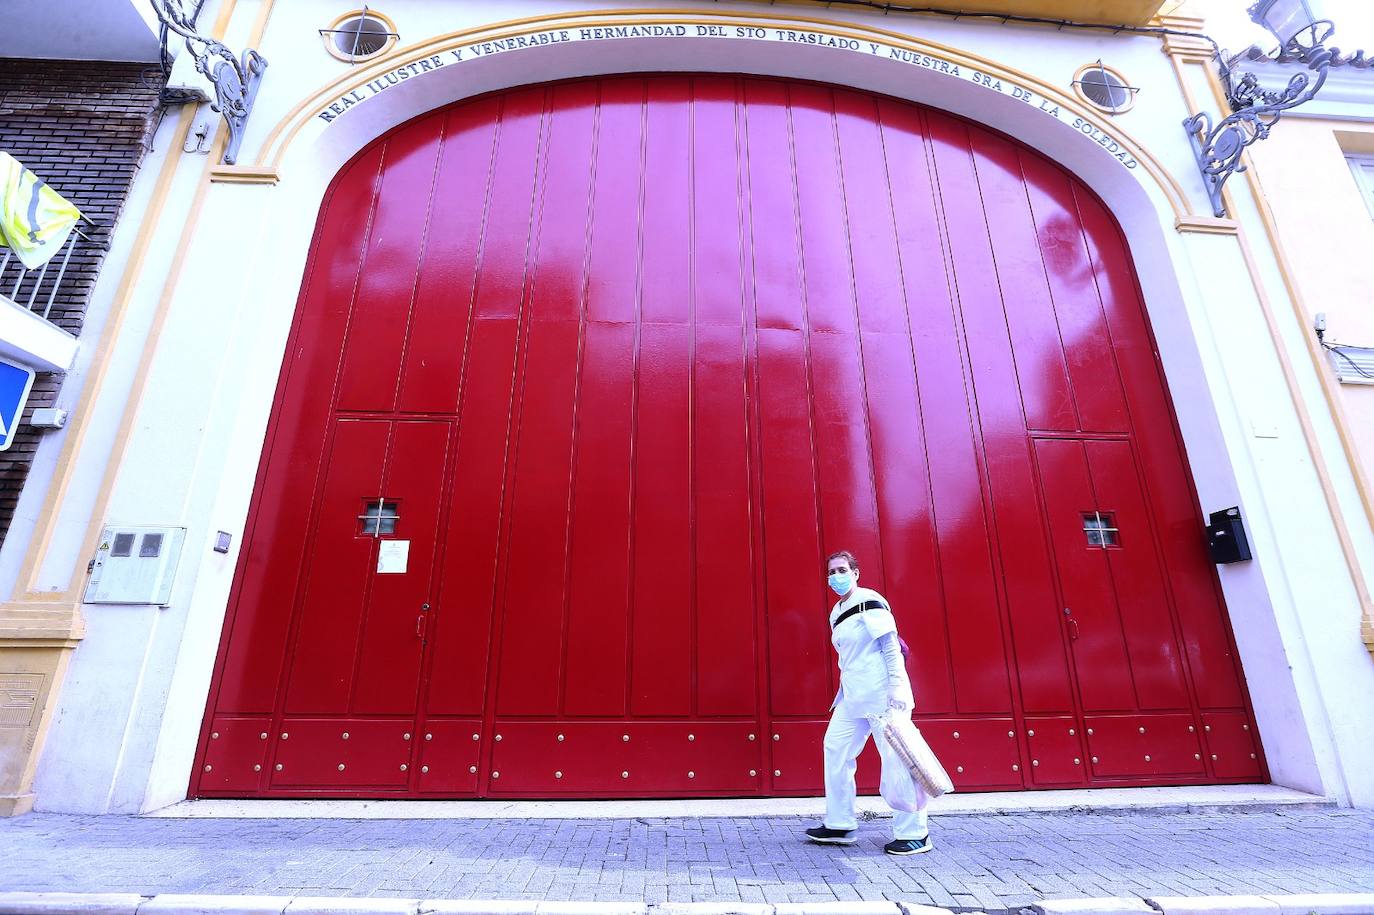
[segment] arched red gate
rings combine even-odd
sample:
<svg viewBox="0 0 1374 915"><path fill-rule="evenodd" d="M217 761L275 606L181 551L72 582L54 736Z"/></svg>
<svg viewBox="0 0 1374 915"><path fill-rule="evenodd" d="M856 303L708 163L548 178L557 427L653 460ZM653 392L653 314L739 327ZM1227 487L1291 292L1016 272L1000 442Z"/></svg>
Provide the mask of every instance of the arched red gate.
<svg viewBox="0 0 1374 915"><path fill-rule="evenodd" d="M821 734L835 685L820 557L842 546L861 556L863 582L889 596L911 645L921 725L963 790L1249 781L1266 775L1218 588L1201 541L1199 513L1123 237L1101 202L1059 167L1007 138L931 108L826 86L727 76L631 76L525 88L456 104L398 127L362 152L337 175L321 211L269 432L191 788L195 796L665 796L817 793Z"/></svg>

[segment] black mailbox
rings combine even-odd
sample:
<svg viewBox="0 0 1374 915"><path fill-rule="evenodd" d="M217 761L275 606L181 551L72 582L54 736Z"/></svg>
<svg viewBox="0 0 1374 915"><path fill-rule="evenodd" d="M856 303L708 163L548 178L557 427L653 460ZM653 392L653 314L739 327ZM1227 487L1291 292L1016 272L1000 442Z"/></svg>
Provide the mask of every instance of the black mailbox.
<svg viewBox="0 0 1374 915"><path fill-rule="evenodd" d="M1250 560L1252 555L1238 506L1220 511L1211 513L1207 530L1208 546L1212 560L1219 564L1231 563Z"/></svg>

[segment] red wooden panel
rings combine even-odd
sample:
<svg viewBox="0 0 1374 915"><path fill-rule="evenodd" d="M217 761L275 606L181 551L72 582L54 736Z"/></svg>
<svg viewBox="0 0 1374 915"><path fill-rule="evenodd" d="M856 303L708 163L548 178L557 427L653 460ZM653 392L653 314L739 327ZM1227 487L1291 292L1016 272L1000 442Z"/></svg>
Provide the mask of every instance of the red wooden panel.
<svg viewBox="0 0 1374 915"><path fill-rule="evenodd" d="M907 667L921 711L949 711L953 705L945 607L943 602L921 412L915 389L916 380L909 337L905 334L868 333L863 336L864 369L878 513L884 590L898 622L898 627L913 652Z"/></svg>
<svg viewBox="0 0 1374 915"><path fill-rule="evenodd" d="M288 714L344 713L348 711L370 575L376 560L376 538L362 535L359 517L367 500L381 496L382 471L391 424L383 421L342 420L337 423L329 454L329 464L308 562L308 577L301 603L299 628L293 646L285 708Z"/></svg>
<svg viewBox="0 0 1374 915"><path fill-rule="evenodd" d="M1111 512L1120 530L1121 548L1105 550L1113 581L1139 706L1143 709L1178 709L1190 706L1184 678L1181 653L1176 642L1169 603L1161 575L1151 527L1130 445L1124 442L1090 441L1085 446L1094 491L1101 510Z"/></svg>
<svg viewBox="0 0 1374 915"><path fill-rule="evenodd" d="M789 89L794 137L796 178L802 243L804 289L808 324L811 330L824 332L853 331L856 327L848 241L845 232L845 215L835 133L832 94L828 88L806 85L793 85Z"/></svg>
<svg viewBox="0 0 1374 915"><path fill-rule="evenodd" d="M749 738L757 732L752 723L662 722L533 722L501 721L496 725L500 738L493 751L490 789L493 794L516 793L546 794L571 793L691 795L704 792L755 793L764 781L760 766L760 741Z"/></svg>
<svg viewBox="0 0 1374 915"><path fill-rule="evenodd" d="M1112 348L1112 338L1104 319L1099 292L1088 258L1068 178L1061 170L1032 153L1019 156L1025 170L1027 192L1033 210L1052 294L1081 428L1090 431L1127 431L1130 426L1118 366Z"/></svg>
<svg viewBox="0 0 1374 915"><path fill-rule="evenodd" d="M699 715L752 715L757 710L754 602L747 571L753 564L750 537L750 490L747 461L745 385L742 338L739 328L698 326L696 340L693 432L693 471L695 496L696 710Z"/></svg>
<svg viewBox="0 0 1374 915"><path fill-rule="evenodd" d="M596 124L596 85L589 83L560 84L551 90L550 110L546 117L544 170L538 189L539 202L534 241L533 285L530 294L529 320L537 321L579 321L583 315L584 265L587 255L593 147Z"/></svg>
<svg viewBox="0 0 1374 915"><path fill-rule="evenodd" d="M827 673L834 665L824 604L813 448L805 339L801 331L762 328L758 330L758 352L764 528L764 560L768 568L787 571L769 578L767 585L768 664L772 714L781 715L824 715L835 693Z"/></svg>
<svg viewBox="0 0 1374 915"><path fill-rule="evenodd" d="M775 721L768 741L770 772L773 793L785 795L820 795L824 791L823 739L829 721L823 719L806 721ZM860 754L855 778L857 789L862 794L876 794L880 778L881 762L872 737Z"/></svg>
<svg viewBox="0 0 1374 915"><path fill-rule="evenodd" d="M273 787L328 788L362 786L379 790L403 789L407 783L414 736L413 722L406 720L370 720L353 718L319 719L286 718L281 725L281 733L274 747L272 781Z"/></svg>
<svg viewBox="0 0 1374 915"><path fill-rule="evenodd" d="M577 324L566 322L533 322L529 328L515 480L503 611L508 619L502 635L497 709L500 714L556 714L562 672L573 403L579 343Z"/></svg>
<svg viewBox="0 0 1374 915"><path fill-rule="evenodd" d="M950 776L957 790L971 790L1014 789L1023 787L1024 779L1013 718L931 718L919 717L915 723Z"/></svg>
<svg viewBox="0 0 1374 915"><path fill-rule="evenodd" d="M958 312L964 329L986 463L1001 537L1021 547L1015 532L1029 527L1028 506L1025 496L1031 478L1025 438L1025 422L1017 395L1013 359L1006 329L987 228L981 207L969 205L979 194L965 127L951 118L928 113L927 127L948 238L950 262L958 276ZM972 461L943 469L935 484L937 517L953 516L951 554L945 562L947 601L952 608L950 637L959 712L1009 712L1010 692L1001 622L994 600L986 556L989 539L972 479L977 461ZM979 587L975 593L959 594L960 587ZM959 478L960 484L947 485L942 478ZM956 504L942 508L942 499L950 499ZM959 574L964 569L977 570L976 574ZM967 523L973 517L981 524Z"/></svg>
<svg viewBox="0 0 1374 915"><path fill-rule="evenodd" d="M1147 778L1153 776L1202 776L1205 770L1192 714L1139 714L1120 716L1090 716L1085 719L1093 775L1102 778Z"/></svg>
<svg viewBox="0 0 1374 915"><path fill-rule="evenodd" d="M1237 708L1246 700L1215 575L1205 550L1199 548L1197 531L1202 518L1192 486L1158 363L1125 244L1115 222L1094 196L1080 188L1073 191L1082 219L1090 257L1128 393L1133 420L1138 429L1156 431L1138 436L1142 465L1146 469L1151 508L1164 550L1186 649L1192 682L1200 707Z"/></svg>
<svg viewBox="0 0 1374 915"><path fill-rule="evenodd" d="M1060 787L1086 785L1088 768L1085 764L1084 737L1076 719L1068 716L1051 717L1027 717L1025 721L1031 768L1030 773L1032 782L1039 787Z"/></svg>
<svg viewBox="0 0 1374 915"><path fill-rule="evenodd" d="M694 94L692 109L692 166L691 187L695 289L694 318L700 324L740 326L743 314L743 282L740 246L741 226L738 163L736 152L738 81L721 77L699 77L693 80Z"/></svg>
<svg viewBox="0 0 1374 915"><path fill-rule="evenodd" d="M480 763L480 733L482 725L479 720L430 719L416 729L418 750L416 788L421 793L436 793L470 795L477 791L479 778L477 768Z"/></svg>
<svg viewBox="0 0 1374 915"><path fill-rule="evenodd" d="M570 556L571 574L566 640L566 665L562 713L573 716L621 716L627 712L627 673L630 612L631 374L624 367L634 365L634 325L593 322L586 326L577 420L575 483L573 490ZM657 442L640 441L652 461Z"/></svg>
<svg viewBox="0 0 1374 915"><path fill-rule="evenodd" d="M1253 780L1261 778L1263 774L1260 750L1253 726L1245 712L1207 712L1202 715L1205 748L1209 756L1210 768L1218 779Z"/></svg>
<svg viewBox="0 0 1374 915"><path fill-rule="evenodd" d="M586 312L590 321L634 322L637 312L636 289L642 267L635 269L640 247L640 197L642 189L638 178L643 172L641 133L644 114L644 83L637 78L602 82L597 135L608 140L597 144L589 245ZM650 261L648 272L657 271L658 265Z"/></svg>
<svg viewBox="0 0 1374 915"><path fill-rule="evenodd" d="M431 664L426 707L430 714L477 715L483 711L487 679L492 609L497 563L497 545L507 454L506 441L514 375L516 323L503 318L474 321L471 361L458 426L458 442L442 572L430 622Z"/></svg>
<svg viewBox="0 0 1374 915"><path fill-rule="evenodd" d="M858 305L859 323L864 332L907 332L902 275L899 264L893 220L893 192L888 183L874 97L853 92L835 92L836 131L842 172L848 242L853 274L854 298Z"/></svg>
<svg viewBox="0 0 1374 915"><path fill-rule="evenodd" d="M871 460L863 373L857 334L814 333L809 338L813 384L811 393L817 482L820 490L820 516L826 553L843 548L853 551L860 561L861 583L882 591L885 587L874 491L874 472Z"/></svg>
<svg viewBox="0 0 1374 915"><path fill-rule="evenodd" d="M272 729L271 718L264 716L245 718L218 716L212 722L210 735L199 775L199 784L202 791L234 793L255 791L261 786L269 745L269 733Z"/></svg>
<svg viewBox="0 0 1374 915"><path fill-rule="evenodd" d="M680 325L642 325L641 330L635 436L633 546L634 566L630 713L637 715L685 716L691 713L694 651L693 582L691 396L691 330Z"/></svg>
<svg viewBox="0 0 1374 915"><path fill-rule="evenodd" d="M445 125L433 196L437 204L431 208L407 342L397 407L406 412L454 412L457 408L460 372L466 353L488 194L494 162L493 156L499 100L491 97L450 111Z"/></svg>
<svg viewBox="0 0 1374 915"><path fill-rule="evenodd" d="M691 195L684 192L690 181L692 82L686 77L660 77L647 82L643 166L643 263L652 267L642 271L642 320L647 323L689 323L692 314L691 285L692 232Z"/></svg>
<svg viewBox="0 0 1374 915"><path fill-rule="evenodd" d="M1084 529L1083 515L1108 507L1099 504L1092 490L1082 442L1065 440L1037 440L1035 445L1065 611L1065 619L1069 628L1083 707L1090 710L1129 710L1137 707L1128 652L1103 548L1090 544Z"/></svg>
<svg viewBox="0 0 1374 915"><path fill-rule="evenodd" d="M329 195L317 231L308 282L301 295L299 316L285 359L273 425L265 449L264 468L256 490L252 520L241 555L238 587L217 690L218 709L224 712L271 712L285 668L287 638L303 563L317 479L322 470L331 401L319 392L333 389L347 317L347 305L360 270L365 237L358 229L358 214L371 212L382 149L380 144L366 151L342 171Z"/></svg>
<svg viewBox="0 0 1374 915"><path fill-rule="evenodd" d="M478 317L518 317L523 299L526 279L527 253L530 241L534 196L533 185L543 147L543 116L545 89L535 88L512 92L503 98L496 143L474 313Z"/></svg>
<svg viewBox="0 0 1374 915"><path fill-rule="evenodd" d="M406 571L402 573L371 573L366 615L361 634L350 712L361 715L415 714L422 648L430 619L433 597L432 581L440 510L451 428L447 422L402 422L395 424L381 495L397 503L396 533L383 539L409 541Z"/></svg>
<svg viewBox="0 0 1374 915"><path fill-rule="evenodd" d="M1027 197L1027 183L1021 169L1017 148L1009 140L982 130L969 131L984 211L996 215L987 222L998 279L1004 292L1013 292L1003 311L1014 348L1016 377L1029 428L1065 431L1079 429L1065 361L1065 353L1052 302L1045 259L1056 256L1056 247L1065 244L1061 239L1038 233Z"/></svg>
<svg viewBox="0 0 1374 915"><path fill-rule="evenodd" d="M439 141L445 118L430 115L389 139L384 156L381 185L370 229L366 267L361 274L350 318L336 400L336 410L390 410L395 405L402 354L434 183Z"/></svg>
<svg viewBox="0 0 1374 915"><path fill-rule="evenodd" d="M801 265L796 219L796 191L792 166L791 134L787 108L787 87L781 83L760 80L745 82L746 150L748 173L749 213L753 259L751 266L757 325L761 327L800 329L804 327L804 302L801 289Z"/></svg>

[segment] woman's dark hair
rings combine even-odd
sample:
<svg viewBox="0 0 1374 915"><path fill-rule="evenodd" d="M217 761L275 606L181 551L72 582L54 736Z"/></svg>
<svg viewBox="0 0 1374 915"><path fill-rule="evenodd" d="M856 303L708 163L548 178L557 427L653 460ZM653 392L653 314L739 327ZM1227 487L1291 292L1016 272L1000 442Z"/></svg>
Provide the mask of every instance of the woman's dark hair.
<svg viewBox="0 0 1374 915"><path fill-rule="evenodd" d="M850 569L857 571L859 570L857 559L853 553L847 550L843 550L832 553L827 557L825 564L827 571L831 562L837 559L842 559L846 561Z"/></svg>

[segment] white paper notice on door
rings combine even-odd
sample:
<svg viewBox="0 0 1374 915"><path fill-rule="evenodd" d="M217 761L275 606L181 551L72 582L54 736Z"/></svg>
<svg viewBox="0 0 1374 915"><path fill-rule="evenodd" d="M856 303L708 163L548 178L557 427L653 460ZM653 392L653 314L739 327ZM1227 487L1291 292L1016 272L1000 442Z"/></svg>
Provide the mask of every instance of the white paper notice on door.
<svg viewBox="0 0 1374 915"><path fill-rule="evenodd" d="M379 548L376 572L383 574L390 574L405 573L407 569L410 540L382 540L379 544Z"/></svg>

